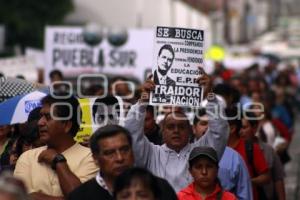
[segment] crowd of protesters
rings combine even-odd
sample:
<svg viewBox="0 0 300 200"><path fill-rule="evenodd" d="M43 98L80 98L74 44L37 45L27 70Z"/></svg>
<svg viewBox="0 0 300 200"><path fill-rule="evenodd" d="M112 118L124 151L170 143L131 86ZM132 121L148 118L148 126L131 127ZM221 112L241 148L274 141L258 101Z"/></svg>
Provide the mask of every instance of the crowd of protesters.
<svg viewBox="0 0 300 200"><path fill-rule="evenodd" d="M129 79L120 76L110 80L110 91L114 91L112 95L120 95L125 103L126 117L123 125L119 125L114 120L110 120L96 131L82 145L73 140L80 126L77 119L81 117L81 112L76 112L79 104L75 95L63 99L48 95L41 100L42 106L32 110L26 123L0 126L0 199L10 200L15 199L53 200L66 199L72 200L95 199L131 199L160 200L172 199L187 200L223 200L239 199L246 200L285 200L284 165L291 160L287 150L294 134L295 109L298 103L297 94L299 89L300 77L294 66L288 65L282 70L278 70L279 60L270 58L267 66L261 68L256 64L242 71L227 70L221 63L216 63L215 70L210 76L203 72L198 85L204 87L207 103L204 107L187 112L188 108L172 107L164 107L164 112L157 112L162 108L148 105L149 93L154 89L154 82L149 78L143 84L137 85L134 92L128 83ZM61 71L56 70L50 73L50 80L55 83L53 87L58 95L67 91L66 86L57 81L65 80ZM85 94L96 97L103 94L103 86L99 84L86 89ZM52 105L63 102L71 105L73 115L69 119L70 109L63 106L54 106L54 113L50 112ZM217 104L222 114L217 117L210 115ZM131 95L130 99L124 97ZM13 178L8 172L13 173Z"/></svg>

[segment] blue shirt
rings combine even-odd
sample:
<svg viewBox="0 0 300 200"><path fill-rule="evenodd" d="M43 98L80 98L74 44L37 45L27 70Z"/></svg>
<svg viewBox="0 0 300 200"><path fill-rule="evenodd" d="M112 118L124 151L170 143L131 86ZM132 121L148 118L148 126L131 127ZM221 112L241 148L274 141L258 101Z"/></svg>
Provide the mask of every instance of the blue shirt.
<svg viewBox="0 0 300 200"><path fill-rule="evenodd" d="M241 157L238 152L229 147L226 147L223 155L219 163L219 166L218 177L224 190L230 191L236 195L237 199L242 200L252 200L253 198L251 182L248 171L246 165Z"/></svg>

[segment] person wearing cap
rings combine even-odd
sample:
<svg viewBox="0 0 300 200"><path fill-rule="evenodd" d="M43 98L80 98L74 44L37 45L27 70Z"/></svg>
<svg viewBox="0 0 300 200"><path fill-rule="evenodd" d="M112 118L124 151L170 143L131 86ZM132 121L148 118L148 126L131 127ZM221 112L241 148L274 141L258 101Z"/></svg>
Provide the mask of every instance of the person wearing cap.
<svg viewBox="0 0 300 200"><path fill-rule="evenodd" d="M251 180L248 172L247 167L241 156L233 149L227 146L221 159L219 163L218 177L221 185L224 189L231 192L236 195L239 200L252 200L253 198ZM206 114L206 110L203 108L196 111L193 123L193 127L194 141L200 139L205 133L208 127L208 115Z"/></svg>
<svg viewBox="0 0 300 200"><path fill-rule="evenodd" d="M162 124L162 133L164 144L162 145L155 145L148 140L144 134L144 124L146 109L146 103L149 99L149 93L156 87L152 80L148 79L141 90L143 90L141 98L138 103L132 106L125 120L125 126L131 133L133 140L133 148L135 155L137 167L138 166L146 168L154 174L169 181L169 182L175 190L177 192L188 185L192 181L192 177L189 172L188 167L188 156L193 148L199 146L210 146L216 149L219 158L221 158L226 146L229 130L229 126L227 121L217 116L213 118L210 117L207 133L200 139L194 143L189 143L189 138L192 132L192 128L188 119L184 112L179 110L175 112L166 114ZM213 113L215 110L216 106L219 106L219 111L223 113L223 109L220 103L214 95L208 95L208 91L210 91L210 79L202 70L203 74L199 80L199 84L203 85L205 96L210 97L206 107Z"/></svg>
<svg viewBox="0 0 300 200"><path fill-rule="evenodd" d="M237 199L234 194L224 190L222 188L217 177L218 175L218 158L217 153L212 147L204 146L199 147L195 147L191 152L188 160L189 164L189 171L192 176L194 181L185 188L181 190L178 194L178 199L181 200L235 200Z"/></svg>

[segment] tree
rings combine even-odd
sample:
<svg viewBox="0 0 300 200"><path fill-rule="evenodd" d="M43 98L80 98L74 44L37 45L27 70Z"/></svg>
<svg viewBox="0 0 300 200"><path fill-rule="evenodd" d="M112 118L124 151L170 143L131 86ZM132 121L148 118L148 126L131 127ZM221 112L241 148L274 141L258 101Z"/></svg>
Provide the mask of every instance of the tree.
<svg viewBox="0 0 300 200"><path fill-rule="evenodd" d="M21 46L22 50L27 46L42 48L45 28L46 25L59 25L63 23L64 17L74 9L72 0L44 0L40 1L34 0L0 0L0 24L4 24L6 28L6 45L11 47L17 44Z"/></svg>

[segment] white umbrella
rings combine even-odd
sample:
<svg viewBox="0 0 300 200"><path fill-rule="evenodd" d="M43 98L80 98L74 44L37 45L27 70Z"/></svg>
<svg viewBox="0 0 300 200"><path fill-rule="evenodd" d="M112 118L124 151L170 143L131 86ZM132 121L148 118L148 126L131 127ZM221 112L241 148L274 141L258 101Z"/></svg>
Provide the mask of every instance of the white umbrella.
<svg viewBox="0 0 300 200"><path fill-rule="evenodd" d="M2 113L0 116L0 126L3 125L14 124L19 123L23 123L27 121L28 116L31 111L37 107L41 106L40 100L45 96L47 95L47 93L39 91L35 91L28 94L16 96L2 103L0 103L0 113Z"/></svg>

